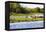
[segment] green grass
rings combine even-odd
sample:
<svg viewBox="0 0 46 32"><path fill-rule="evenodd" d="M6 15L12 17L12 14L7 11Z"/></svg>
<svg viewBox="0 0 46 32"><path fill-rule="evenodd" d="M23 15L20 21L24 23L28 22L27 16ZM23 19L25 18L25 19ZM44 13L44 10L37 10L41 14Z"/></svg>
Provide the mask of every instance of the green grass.
<svg viewBox="0 0 46 32"><path fill-rule="evenodd" d="M14 15L14 16L30 16L35 14L41 14L41 13L29 13L29 14L21 14L21 13L19 13L17 14L17 13L10 13L10 15ZM42 14L43 14L43 13Z"/></svg>
<svg viewBox="0 0 46 32"><path fill-rule="evenodd" d="M43 20L43 18L18 18L14 19L17 21L21 20L19 21L26 20L24 21L28 20L26 21L31 21L35 20L33 21L38 20Z"/></svg>
<svg viewBox="0 0 46 32"><path fill-rule="evenodd" d="M43 21L44 18L19 18L21 17L18 18L10 19L10 22L19 22L30 21ZM16 17L17 16L31 16L33 14L33 15L37 13L26 14L20 14L12 13L11 15L10 13L10 17L12 15ZM39 14L38 12L37 14Z"/></svg>
<svg viewBox="0 0 46 32"><path fill-rule="evenodd" d="M19 22L30 21L41 21L45 18L16 18L9 21L12 22Z"/></svg>
<svg viewBox="0 0 46 32"><path fill-rule="evenodd" d="M28 20L26 21L31 20L33 19L31 18L16 18L17 21L20 21L18 20L23 21L24 19L24 21Z"/></svg>

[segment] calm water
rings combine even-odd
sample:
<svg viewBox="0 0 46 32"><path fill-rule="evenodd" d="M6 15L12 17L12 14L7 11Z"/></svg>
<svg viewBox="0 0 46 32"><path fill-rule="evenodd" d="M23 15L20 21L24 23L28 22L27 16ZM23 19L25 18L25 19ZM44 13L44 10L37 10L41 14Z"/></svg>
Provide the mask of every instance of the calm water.
<svg viewBox="0 0 46 32"><path fill-rule="evenodd" d="M29 22L21 22L17 23L19 22L15 23L10 23L10 29L16 29L27 28L34 28L43 27L43 21L33 21Z"/></svg>

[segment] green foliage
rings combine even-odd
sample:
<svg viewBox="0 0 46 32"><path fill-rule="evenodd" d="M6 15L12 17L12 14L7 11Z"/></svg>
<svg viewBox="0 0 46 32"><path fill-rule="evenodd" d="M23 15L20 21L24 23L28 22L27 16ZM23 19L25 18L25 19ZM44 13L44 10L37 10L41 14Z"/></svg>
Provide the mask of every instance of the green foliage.
<svg viewBox="0 0 46 32"><path fill-rule="evenodd" d="M15 13L19 12L21 7L20 7L19 3L10 3L10 6L11 12L17 12Z"/></svg>
<svg viewBox="0 0 46 32"><path fill-rule="evenodd" d="M11 15L16 16L31 16L33 13L33 15L37 13L44 13L44 9L42 8L37 7L35 8L29 8L23 7L18 3L10 3L10 17ZM13 22L11 23L15 22L26 21L37 21L35 20L39 21L37 20L43 20L43 18L13 18L15 19L10 19L10 22Z"/></svg>
<svg viewBox="0 0 46 32"><path fill-rule="evenodd" d="M44 13L43 8L35 7L37 8L28 8L24 7L26 8L22 7L19 3L10 3L10 8L11 12L18 13L43 13L43 11Z"/></svg>

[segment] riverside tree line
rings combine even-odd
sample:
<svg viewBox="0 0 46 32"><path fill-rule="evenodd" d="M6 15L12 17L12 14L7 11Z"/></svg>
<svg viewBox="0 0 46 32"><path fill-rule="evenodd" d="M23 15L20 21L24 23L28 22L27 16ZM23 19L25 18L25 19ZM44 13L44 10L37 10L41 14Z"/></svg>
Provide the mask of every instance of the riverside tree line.
<svg viewBox="0 0 46 32"><path fill-rule="evenodd" d="M43 9L44 10L45 9L37 7L35 8L26 8L25 6L25 8L20 5L20 3L10 3L10 12L17 13L27 14L28 13L44 13Z"/></svg>

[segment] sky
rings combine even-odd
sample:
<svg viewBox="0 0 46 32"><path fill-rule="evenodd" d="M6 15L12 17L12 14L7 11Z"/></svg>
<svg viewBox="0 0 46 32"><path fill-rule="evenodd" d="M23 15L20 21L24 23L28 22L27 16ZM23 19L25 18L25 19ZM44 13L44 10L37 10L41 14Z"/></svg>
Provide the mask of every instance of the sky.
<svg viewBox="0 0 46 32"><path fill-rule="evenodd" d="M20 5L23 7L32 8L37 8L35 7L43 8L43 5L35 4L27 4L21 3Z"/></svg>

